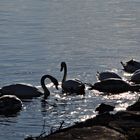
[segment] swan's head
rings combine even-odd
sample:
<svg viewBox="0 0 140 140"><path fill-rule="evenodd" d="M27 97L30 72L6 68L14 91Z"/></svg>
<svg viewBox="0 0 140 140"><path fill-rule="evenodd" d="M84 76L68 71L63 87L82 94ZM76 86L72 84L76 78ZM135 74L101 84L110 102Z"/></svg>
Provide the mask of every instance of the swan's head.
<svg viewBox="0 0 140 140"><path fill-rule="evenodd" d="M65 62L61 62L61 67L60 71L63 71L63 68L66 67L66 63Z"/></svg>
<svg viewBox="0 0 140 140"><path fill-rule="evenodd" d="M51 80L54 84L56 89L58 90L58 86L59 84L57 80L58 79L52 78L52 80Z"/></svg>
<svg viewBox="0 0 140 140"><path fill-rule="evenodd" d="M44 82L46 78L49 78L54 85L55 85L56 89L58 89L58 87L59 83L58 83L57 79L50 75L43 75L41 79L41 85L43 85L44 89L45 87L46 89L45 84Z"/></svg>

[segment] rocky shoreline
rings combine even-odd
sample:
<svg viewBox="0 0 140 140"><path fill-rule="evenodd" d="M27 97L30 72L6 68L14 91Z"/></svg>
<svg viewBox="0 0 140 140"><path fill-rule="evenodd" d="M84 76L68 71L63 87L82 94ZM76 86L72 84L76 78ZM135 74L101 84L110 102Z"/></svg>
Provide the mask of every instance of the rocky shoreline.
<svg viewBox="0 0 140 140"><path fill-rule="evenodd" d="M37 137L29 137L24 140L93 140L111 140L109 139L116 140L139 140L140 138L140 100L137 101L137 102L127 108L126 111L120 111L114 114L109 114L111 113L107 112L100 114L93 118L87 119L87 120L83 122L79 122L74 125L67 128L61 129L61 128L53 132L48 135L44 136L41 135Z"/></svg>

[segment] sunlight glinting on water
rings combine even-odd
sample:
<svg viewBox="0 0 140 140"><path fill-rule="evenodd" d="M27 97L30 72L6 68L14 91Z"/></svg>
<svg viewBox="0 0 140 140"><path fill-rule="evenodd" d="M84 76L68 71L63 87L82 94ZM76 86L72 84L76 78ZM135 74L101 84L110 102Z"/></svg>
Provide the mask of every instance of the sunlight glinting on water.
<svg viewBox="0 0 140 140"><path fill-rule="evenodd" d="M124 72L120 62L134 58L135 59L139 60L140 40L139 42L140 26L140 1L138 0L57 0L6 0L0 2L0 82L0 86L2 87L9 84L20 83L28 83L37 87L43 92L40 82L41 76L45 74L50 74L57 77L59 84L59 90L56 90L51 81L47 80L45 82L50 94L46 102L42 102L42 97L27 100L23 100L23 109L17 114L11 117L7 117L0 115L0 139L5 140L23 140L26 135L39 136L41 133L44 126L46 134L50 133L52 128L55 129L59 128L61 123L64 121L63 127L68 127L78 121L83 121L96 115L95 108L102 103L106 103L115 106L115 111L119 110L123 110L129 105L135 102L139 98L139 93L134 93L128 92L115 95L104 95L106 94L94 90L90 91L86 85L86 96L70 96L62 93L61 82L63 74L60 71L60 65L63 60L68 64L68 79L79 78L82 82L94 84L97 81L96 76L97 71L101 72L103 71L110 70L120 75L123 79L128 80L132 74Z"/></svg>
<svg viewBox="0 0 140 140"><path fill-rule="evenodd" d="M94 115L86 115L81 117L80 120L80 121L84 121L90 118L92 118L96 116L96 114Z"/></svg>

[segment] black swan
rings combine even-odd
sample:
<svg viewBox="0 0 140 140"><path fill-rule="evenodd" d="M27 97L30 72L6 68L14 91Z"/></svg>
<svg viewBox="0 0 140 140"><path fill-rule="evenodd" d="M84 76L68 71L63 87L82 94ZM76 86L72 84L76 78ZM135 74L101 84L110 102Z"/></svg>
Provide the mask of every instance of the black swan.
<svg viewBox="0 0 140 140"><path fill-rule="evenodd" d="M140 62L137 61L133 59L130 60L126 62L121 62L123 61L120 62L124 69L124 71L129 72L127 73L132 73L139 69L140 69Z"/></svg>
<svg viewBox="0 0 140 140"><path fill-rule="evenodd" d="M62 81L62 91L65 93L72 94L76 93L74 94L80 95L84 95L85 93L85 84L78 80L74 79L70 80L66 80L67 74L67 66L65 62L61 62L61 70L59 71L63 71L64 69L64 73Z"/></svg>
<svg viewBox="0 0 140 140"><path fill-rule="evenodd" d="M99 72L97 71L96 75L97 79L97 80L102 81L109 78L114 78L123 79L116 73L111 71Z"/></svg>
<svg viewBox="0 0 140 140"><path fill-rule="evenodd" d="M0 97L0 115L10 115L14 114L18 112L22 109L22 101L20 99L13 95L4 95Z"/></svg>
<svg viewBox="0 0 140 140"><path fill-rule="evenodd" d="M93 85L89 85L92 87L88 89L90 90L94 90L92 89L97 90L100 92L110 93L114 94L121 93L129 91L134 91L132 92L136 91L139 92L140 90L140 85L131 85L125 81L120 79L110 78L111 79L107 79L103 81L97 82Z"/></svg>
<svg viewBox="0 0 140 140"><path fill-rule="evenodd" d="M21 84L14 84L2 87L0 90L1 96L4 95L14 95L18 97L19 98L23 99L27 99L35 97L38 97L44 95L44 99L48 99L47 98L50 94L49 90L48 89L45 84L45 80L46 78L50 79L53 84L54 82L54 84L57 90L58 88L58 82L53 76L49 75L43 75L41 78L41 85L44 92L44 93L42 92L37 88L31 85Z"/></svg>

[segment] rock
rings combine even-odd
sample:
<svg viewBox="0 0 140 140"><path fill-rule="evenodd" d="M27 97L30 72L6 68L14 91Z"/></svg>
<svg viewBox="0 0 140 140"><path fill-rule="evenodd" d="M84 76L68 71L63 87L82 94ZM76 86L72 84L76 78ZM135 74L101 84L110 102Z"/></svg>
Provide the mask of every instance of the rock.
<svg viewBox="0 0 140 140"><path fill-rule="evenodd" d="M124 140L127 138L124 135L116 131L111 129L104 126L93 126L91 127L77 128L71 129L65 132L61 132L56 134L57 135L52 135L48 137L46 137L46 140L79 140L77 139L84 140L111 140L109 139L118 140Z"/></svg>
<svg viewBox="0 0 140 140"><path fill-rule="evenodd" d="M87 119L86 121L82 122L75 123L75 124L67 128L61 129L56 130L56 131L44 136L45 135L41 135L37 137L29 137L33 140L79 140L77 139L84 140L111 140L109 139L116 140L139 140L140 136L140 112L138 111L120 111L114 114L106 113L100 114L93 118Z"/></svg>
<svg viewBox="0 0 140 140"><path fill-rule="evenodd" d="M128 107L127 108L128 111L140 111L140 97L137 102L136 102L132 105Z"/></svg>
<svg viewBox="0 0 140 140"><path fill-rule="evenodd" d="M101 103L95 110L96 112L97 110L99 114L105 113L108 112L113 111L115 107L104 103Z"/></svg>

